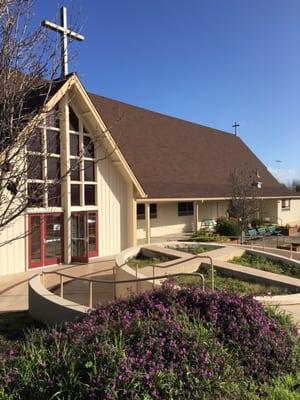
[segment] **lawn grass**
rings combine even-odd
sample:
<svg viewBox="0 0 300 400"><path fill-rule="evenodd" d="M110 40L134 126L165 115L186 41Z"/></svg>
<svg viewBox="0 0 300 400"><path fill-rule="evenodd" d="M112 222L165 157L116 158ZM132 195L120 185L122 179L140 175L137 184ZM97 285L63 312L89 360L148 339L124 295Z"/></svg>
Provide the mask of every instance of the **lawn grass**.
<svg viewBox="0 0 300 400"><path fill-rule="evenodd" d="M215 270L215 290L224 290L228 291L232 293L238 293L242 295L253 295L257 296L272 295L280 295L293 293L289 289L285 288L278 287L273 285L268 285L260 283L249 282L238 278L229 277L223 274L219 271ZM198 278L193 276L184 276L176 279L179 285L184 286L189 285L196 286L203 285ZM202 267L197 271L204 275L205 281L205 287L210 290L211 286L211 272L209 267Z"/></svg>
<svg viewBox="0 0 300 400"><path fill-rule="evenodd" d="M228 262L232 263L237 264L273 273L280 274L300 279L300 267L286 261L277 260L273 260L268 258L264 256L252 254L247 252L240 257L235 257Z"/></svg>

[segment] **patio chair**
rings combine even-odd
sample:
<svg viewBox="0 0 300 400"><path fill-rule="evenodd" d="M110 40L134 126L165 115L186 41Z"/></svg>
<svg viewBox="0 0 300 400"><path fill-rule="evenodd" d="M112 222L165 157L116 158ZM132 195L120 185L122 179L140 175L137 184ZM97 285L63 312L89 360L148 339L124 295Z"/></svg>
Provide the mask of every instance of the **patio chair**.
<svg viewBox="0 0 300 400"><path fill-rule="evenodd" d="M281 233L281 231L277 229L278 228L274 225L270 225L267 227L267 231L270 236L279 236Z"/></svg>

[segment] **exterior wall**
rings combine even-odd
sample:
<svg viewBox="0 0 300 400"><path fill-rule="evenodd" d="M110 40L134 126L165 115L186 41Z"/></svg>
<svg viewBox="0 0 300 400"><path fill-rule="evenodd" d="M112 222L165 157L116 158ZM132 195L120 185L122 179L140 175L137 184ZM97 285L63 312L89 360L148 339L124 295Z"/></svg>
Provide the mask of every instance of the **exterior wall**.
<svg viewBox="0 0 300 400"><path fill-rule="evenodd" d="M199 202L199 222L200 222L205 219L216 219L223 216L225 217L228 209L229 203L228 201L223 201L219 200L221 201L209 201Z"/></svg>
<svg viewBox="0 0 300 400"><path fill-rule="evenodd" d="M151 232L151 236L161 236L169 234L179 233L186 232L191 232L193 229L193 216L178 216L178 208L177 203L162 203L157 205L157 218L153 219L150 219ZM140 239L145 238L145 220L137 220L137 238Z"/></svg>
<svg viewBox="0 0 300 400"><path fill-rule="evenodd" d="M17 218L3 230L0 234L0 276L21 272L24 272L26 269L26 262L27 254L25 244L26 240L25 235L26 230L25 225L25 216L21 216ZM18 239L14 238L21 237ZM10 242L8 241L13 240Z"/></svg>
<svg viewBox="0 0 300 400"><path fill-rule="evenodd" d="M260 213L260 217L265 220L269 222L276 223L281 223L278 219L278 200L276 199L270 199L268 200L263 200L262 203L262 208Z"/></svg>
<svg viewBox="0 0 300 400"><path fill-rule="evenodd" d="M194 229L194 215L186 216L178 216L178 209L177 202L173 203L157 203L157 218L154 219L150 219L151 231L151 236L154 237L193 231ZM228 208L228 201L204 201L203 203L199 201L199 208L198 227L200 227L202 219L217 219L218 217L225 216ZM137 220L137 239L143 239L146 237L145 228L145 220Z"/></svg>
<svg viewBox="0 0 300 400"><path fill-rule="evenodd" d="M296 225L300 226L300 199L292 199L290 203L290 210L282 210L281 207L281 201L278 201L277 205L278 207L278 213L279 223L283 225L284 225L288 224L292 226Z"/></svg>
<svg viewBox="0 0 300 400"><path fill-rule="evenodd" d="M281 210L281 200L273 199L268 200L263 200L262 206L261 217L265 219L269 219L270 221L284 226L284 225L288 224L292 226L296 225L300 226L300 199L292 199L290 203L291 206L289 210Z"/></svg>
<svg viewBox="0 0 300 400"><path fill-rule="evenodd" d="M99 256L103 256L115 254L119 252L127 247L127 185L119 170L110 159L105 159L98 163L97 173L98 175L98 194L98 223L99 229L98 240Z"/></svg>

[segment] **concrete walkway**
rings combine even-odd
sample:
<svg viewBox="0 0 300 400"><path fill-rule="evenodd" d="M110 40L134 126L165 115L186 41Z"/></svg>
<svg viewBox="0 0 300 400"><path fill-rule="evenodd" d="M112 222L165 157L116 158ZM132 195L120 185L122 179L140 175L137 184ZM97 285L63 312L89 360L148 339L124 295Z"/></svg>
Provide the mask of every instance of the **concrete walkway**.
<svg viewBox="0 0 300 400"><path fill-rule="evenodd" d="M291 289L296 290L300 287L300 279L292 278L287 276L276 274L253 268L236 265L228 262L235 256L240 257L245 250L264 251L289 258L290 252L288 251L269 248L262 249L261 247L249 247L233 245L199 254L203 257L208 256L212 257L214 266L222 271L238 278L245 279L246 276L253 281L264 282L268 280L273 284L280 286L285 285L289 286ZM175 250L170 251L168 248L168 253L178 257L183 256L184 263L177 264L178 260L174 260L160 264L155 266L155 275L161 275L183 272L196 272L202 262L208 264L208 260L195 259L192 255ZM298 293L288 296L281 296L284 300L284 302L279 301L280 296L268 297L266 303L278 305L279 309L292 315L294 321L300 324L300 288ZM148 266L138 269L141 273L147 276L153 276L153 268ZM293 260L300 261L300 254L293 254ZM152 245L148 247L156 250L160 246ZM259 301L263 301L262 296Z"/></svg>
<svg viewBox="0 0 300 400"><path fill-rule="evenodd" d="M27 272L0 277L0 312L23 311L28 309L28 280L35 275L41 273L42 269L38 268ZM112 278L113 267L115 264L114 258L110 257L106 257L96 260L88 264L66 265L44 268L45 276L45 286L48 288L59 284L59 279L57 275L53 274L49 274L49 272L60 271L76 277L90 277L107 280ZM84 305L87 301L87 288L84 286L85 291L82 291L82 285L80 288L77 280L66 284L64 288L65 297L71 300L82 300ZM108 289L107 285L99 285L94 289L103 295L103 297L106 301L112 298L112 289ZM95 294L95 301L99 302L100 296ZM84 293L85 298L82 297Z"/></svg>
<svg viewBox="0 0 300 400"><path fill-rule="evenodd" d="M41 268L24 273L16 274L0 278L0 312L28 310L28 280L34 275L41 272ZM44 268L45 276L45 285L48 289L59 285L59 277L49 272L59 271L77 277L91 278L98 280L113 280L113 268L115 264L115 257L104 257L88 264L66 266L66 265ZM234 257L242 254L248 248L237 246L230 246L200 254L202 257L207 256L212 257L215 265L220 268L228 269L232 268L237 272L247 273L258 280L273 277L274 281L281 282L285 281L292 286L299 286L299 280L270 273L256 269L229 264L227 261ZM178 257L178 259L166 262L155 267L155 275L163 275L168 273L189 272L193 272L197 270L201 262L206 262L208 261L195 258L190 254L168 249L168 253ZM88 297L89 290L88 283L74 279L64 285L64 298L78 303L83 305L87 305L89 300ZM113 299L113 289L112 284L98 283L94 283L93 292L93 307L100 302L105 303ZM291 314L296 322L300 322L300 293L294 296L291 302L288 298L279 308ZM272 249L265 249L265 251L275 254L287 257L289 252L284 250ZM153 267L145 267L138 270L143 274L147 276L153 276ZM300 260L300 254L293 255L294 259ZM153 250L158 250L158 245L152 245ZM53 291L59 295L59 286ZM175 265L171 265L181 260L185 262ZM254 250L263 250L261 247Z"/></svg>

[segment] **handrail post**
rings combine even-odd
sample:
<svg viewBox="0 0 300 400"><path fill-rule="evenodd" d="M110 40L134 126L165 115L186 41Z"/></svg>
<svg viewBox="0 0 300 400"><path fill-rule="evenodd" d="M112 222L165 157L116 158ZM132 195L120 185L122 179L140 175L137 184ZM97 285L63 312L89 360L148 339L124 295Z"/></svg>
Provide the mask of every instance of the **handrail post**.
<svg viewBox="0 0 300 400"><path fill-rule="evenodd" d="M64 281L63 277L64 279L63 275L60 275L60 297L64 298L63 297L64 293L63 292L63 287Z"/></svg>
<svg viewBox="0 0 300 400"><path fill-rule="evenodd" d="M210 258L211 268L211 282L212 290L213 292L215 288L214 273L214 268L212 260L212 258Z"/></svg>
<svg viewBox="0 0 300 400"><path fill-rule="evenodd" d="M293 257L293 251L292 253L293 249L293 246L291 242L290 245L290 259L294 258Z"/></svg>
<svg viewBox="0 0 300 400"><path fill-rule="evenodd" d="M136 283L136 294L140 293L139 292L139 288L138 275L138 266L136 263L135 267Z"/></svg>
<svg viewBox="0 0 300 400"><path fill-rule="evenodd" d="M153 290L155 287L155 267L156 266L152 265L153 271L153 275L152 273L153 279Z"/></svg>
<svg viewBox="0 0 300 400"><path fill-rule="evenodd" d="M113 268L113 275L114 279L113 288L113 294L114 300L116 300L116 296L117 298L116 293L116 265L114 265Z"/></svg>
<svg viewBox="0 0 300 400"><path fill-rule="evenodd" d="M93 304L93 281L89 281L89 308L92 308Z"/></svg>

